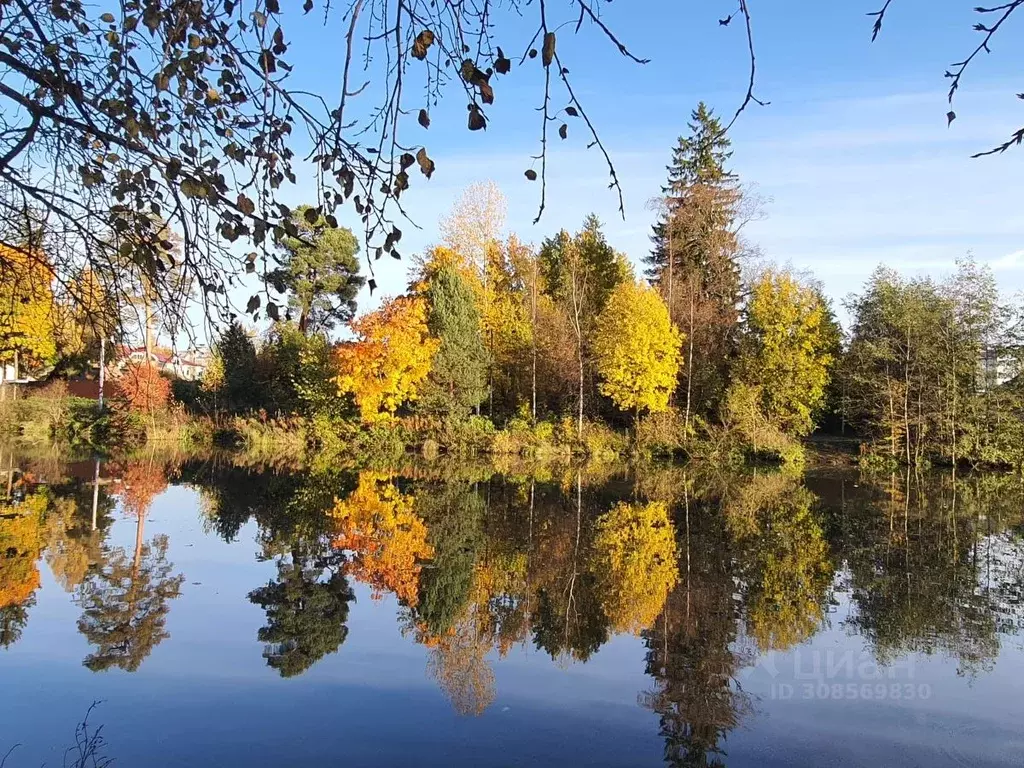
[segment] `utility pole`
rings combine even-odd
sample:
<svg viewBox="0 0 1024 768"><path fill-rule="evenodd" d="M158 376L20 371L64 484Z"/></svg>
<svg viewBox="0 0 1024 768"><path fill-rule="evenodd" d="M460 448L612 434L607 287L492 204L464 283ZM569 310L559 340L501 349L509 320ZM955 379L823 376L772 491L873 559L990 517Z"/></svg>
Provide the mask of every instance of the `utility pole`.
<svg viewBox="0 0 1024 768"><path fill-rule="evenodd" d="M100 356L99 363L99 387L98 402L100 414L103 412L104 404L104 391L105 369L105 338L101 338Z"/></svg>
<svg viewBox="0 0 1024 768"><path fill-rule="evenodd" d="M92 531L97 530L98 495L100 472L100 462L98 456L95 460L94 483L92 503L92 517L91 521L92 525Z"/></svg>

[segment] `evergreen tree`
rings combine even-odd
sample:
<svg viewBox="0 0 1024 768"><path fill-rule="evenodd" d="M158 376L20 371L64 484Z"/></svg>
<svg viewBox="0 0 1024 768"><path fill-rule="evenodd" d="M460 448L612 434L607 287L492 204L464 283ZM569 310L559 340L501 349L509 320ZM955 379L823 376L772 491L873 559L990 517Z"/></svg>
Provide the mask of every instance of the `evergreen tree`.
<svg viewBox="0 0 1024 768"><path fill-rule="evenodd" d="M595 214L590 214L585 218L581 230L571 237L564 231L544 241L540 254L540 273L546 287L546 293L556 300L568 300L573 287L574 273L573 253L569 246L575 246L583 269L581 277L587 284L588 295L586 313L591 320L603 309L612 291L621 282L629 270L624 258L608 243L601 229L601 222Z"/></svg>
<svg viewBox="0 0 1024 768"><path fill-rule="evenodd" d="M268 274L267 279L279 292L289 292L289 308L298 314L296 320L302 333L330 330L339 322L348 322L356 312L356 296L365 281L359 274L358 243L351 230L343 227L332 227L309 206L301 206L293 212L292 219L299 237L285 237L281 245L282 256L281 266Z"/></svg>
<svg viewBox="0 0 1024 768"><path fill-rule="evenodd" d="M262 395L254 386L257 378L257 354L253 340L239 323L233 322L223 333L215 346L215 353L224 376L218 391L219 400L229 409L239 411L249 410L259 406Z"/></svg>
<svg viewBox="0 0 1024 768"><path fill-rule="evenodd" d="M672 318L687 336L680 392L684 401L687 424L692 414L707 415L717 411L728 382L730 363L735 353L741 281L737 258L740 245L734 228L741 196L736 177L725 167L731 155L730 142L713 112L702 102L691 115L690 135L679 139L663 190L662 212L652 234L653 250L645 259L647 277L661 290Z"/></svg>
<svg viewBox="0 0 1024 768"><path fill-rule="evenodd" d="M172 575L173 565L167 560L168 538L161 534L148 543L137 540L134 559L120 547L105 549L103 558L79 589L76 600L84 610L78 621L78 629L95 648L83 661L83 665L93 671L101 671L115 667L131 672L136 671L157 645L169 636L165 628L166 617L169 612L169 601L179 597L184 575Z"/></svg>
<svg viewBox="0 0 1024 768"><path fill-rule="evenodd" d="M484 400L487 395L489 356L481 336L480 318L472 288L460 273L446 262L432 276L426 292L430 306L428 327L432 335L440 341L426 389L421 399L427 410L450 415L465 415Z"/></svg>
<svg viewBox="0 0 1024 768"><path fill-rule="evenodd" d="M731 141L724 133L720 121L703 101L691 114L690 136L680 136L672 154L672 162L666 169L668 173L667 183L661 190L666 204L653 228L651 239L653 244L652 253L643 259L647 267L645 274L655 284L660 283L669 263L669 253L674 256L673 265L677 267L685 256L686 232L680 232L679 221L674 221L679 209L687 204L687 196L695 186L735 190L736 176L726 169L726 164L731 157ZM731 223L730 211L714 211L724 227Z"/></svg>
<svg viewBox="0 0 1024 768"><path fill-rule="evenodd" d="M266 610L267 624L258 630L258 640L265 644L264 655L268 665L285 678L300 675L326 655L336 652L346 639L349 605L356 597L340 569L332 568L330 563L318 562L293 551L290 561L283 558L277 561L277 579L251 592L248 600Z"/></svg>
<svg viewBox="0 0 1024 768"><path fill-rule="evenodd" d="M483 538L484 505L481 496L471 485L464 483L451 483L427 493L420 494L417 499L417 513L428 524L428 541L435 553L431 564L421 575L417 604L413 612L415 623L422 625L429 635L439 637L449 633L470 600L474 570Z"/></svg>

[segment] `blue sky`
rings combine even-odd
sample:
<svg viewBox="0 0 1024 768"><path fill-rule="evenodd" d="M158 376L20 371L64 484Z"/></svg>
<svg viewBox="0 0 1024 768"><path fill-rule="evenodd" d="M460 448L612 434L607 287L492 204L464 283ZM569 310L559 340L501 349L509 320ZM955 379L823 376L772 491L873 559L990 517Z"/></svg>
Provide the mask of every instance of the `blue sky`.
<svg viewBox="0 0 1024 768"><path fill-rule="evenodd" d="M909 273L943 274L967 251L992 265L1007 293L1024 288L1024 212L1020 205L1024 148L999 157L971 160L970 154L1000 142L1024 122L1024 103L1013 96L1024 88L1024 17L1011 20L994 42L992 55L980 57L968 72L955 106L959 118L947 129L944 70L977 44L971 0L894 0L879 41L871 44L869 12L882 4L877 0L818 3L790 0L750 0L758 62L757 95L771 106L750 106L733 129L733 169L765 199L764 216L745 231L767 259L812 271L837 300L857 288L880 262ZM402 225L404 262L383 259L376 263L377 294L360 296L361 309L404 289L407 258L437 240L437 222L468 183L490 179L498 183L509 200L508 229L532 243L562 228L575 229L589 211L600 215L611 243L637 261L647 252L653 215L644 207L663 182L669 153L696 103L703 98L722 116L731 116L745 93L748 64L741 17L721 28L716 21L735 9L735 2L617 0L601 4L604 20L635 54L652 60L642 67L626 60L592 28L573 38L571 25L560 30L558 50L617 167L625 194L626 218L622 221L599 152L588 150L581 121L569 119L569 140L555 143L548 156L548 206L540 223L534 226L540 188L522 175L538 150L541 71L539 58L497 80L488 130L471 133L465 129L465 98L453 87L424 132L412 114L400 130L404 144L425 143L438 168L429 182L417 176L404 201L415 226ZM343 29L337 17L324 26L310 18L289 27L297 83L330 96L338 92ZM524 20L500 15L496 37L508 55L518 54L532 32L533 6L526 6ZM303 179L286 194L294 202L306 201L314 190L310 178ZM567 0L548 0L549 19L572 18ZM375 95L372 83L359 102L368 109ZM356 223L348 210L341 222Z"/></svg>

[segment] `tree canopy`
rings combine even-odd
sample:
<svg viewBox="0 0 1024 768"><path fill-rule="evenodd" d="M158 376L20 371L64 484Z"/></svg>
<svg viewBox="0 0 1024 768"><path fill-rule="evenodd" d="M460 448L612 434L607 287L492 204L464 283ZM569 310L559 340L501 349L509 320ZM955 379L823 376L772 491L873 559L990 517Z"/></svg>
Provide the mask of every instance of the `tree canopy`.
<svg viewBox="0 0 1024 768"><path fill-rule="evenodd" d="M359 276L358 243L352 231L343 227L330 227L325 218L310 206L300 206L291 214L296 233L283 238L280 244L282 265L268 273L267 279L281 293L288 293L288 307L297 314L296 321L301 332L330 330L339 322L348 322L356 313L355 297L365 281Z"/></svg>
<svg viewBox="0 0 1024 768"><path fill-rule="evenodd" d="M357 340L341 344L335 352L339 373L337 379L339 394L352 394L364 422L373 422L393 414L402 405L417 398L422 383L428 376L439 342L430 335L427 325L427 303L417 297L400 297L387 302L378 310L350 323Z"/></svg>
<svg viewBox="0 0 1024 768"><path fill-rule="evenodd" d="M66 279L87 262L122 286L126 264L150 274L157 296L175 296L176 267L208 311L230 316L229 287L259 260L268 274L271 247L300 236L286 192L308 168L318 194L315 215L333 229L342 206L359 219L368 263L384 255L399 256L401 198L416 178L430 179L436 167L427 146L431 123L450 114L437 105L454 92L467 102L464 124L469 132L485 130L493 117L490 107L504 95L506 80L533 71L540 89L539 150L524 177L538 183L538 219L546 204L549 143L580 137L599 152L622 210L618 173L573 80L573 63L582 61L564 41L568 28L590 35L632 63L645 63L603 18L602 7L591 0L550 0L544 3L495 2L479 6L451 0L367 0L342 7L305 0L300 9L265 0L252 5L209 0L129 1L114 11L77 2L5 2L0 63L3 130L0 134L0 240L16 243L15 234L33 215L45 220L56 273ZM341 26L334 95L311 93L303 81L304 70L291 64L296 42L312 22ZM1016 1L976 9L980 42L949 69L949 122L957 117L952 107L966 72L1024 3ZM719 23L746 38L750 77L727 129L748 105L766 103L755 95L755 21L746 1ZM146 222L156 216L183 240L179 256L170 240ZM251 313L278 313L282 298L267 296ZM872 38L879 35L891 2L872 14ZM999 152L1024 141L1024 127L990 151Z"/></svg>
<svg viewBox="0 0 1024 768"><path fill-rule="evenodd" d="M599 389L622 409L655 412L665 410L676 387L679 364L680 334L670 321L667 309L660 297L654 290L629 281L621 284L613 291L606 306L598 318L594 341L597 370L602 380Z"/></svg>

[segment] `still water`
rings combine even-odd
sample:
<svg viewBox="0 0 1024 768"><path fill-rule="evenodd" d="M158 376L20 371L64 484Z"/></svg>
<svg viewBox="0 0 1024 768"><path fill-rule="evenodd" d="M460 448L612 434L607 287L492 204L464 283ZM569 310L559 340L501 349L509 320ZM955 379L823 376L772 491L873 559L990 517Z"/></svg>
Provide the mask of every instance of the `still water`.
<svg viewBox="0 0 1024 768"><path fill-rule="evenodd" d="M1024 490L1018 478L1005 476L893 475L870 477L832 469L794 476L767 471L725 472L713 468L493 467L437 462L384 470L268 470L215 460L143 458L119 463L20 460L5 454L0 492L0 752L9 767L75 764L76 727L86 715L100 756L120 766L341 765L523 766L528 765L827 765L1020 766L1024 759Z"/></svg>

